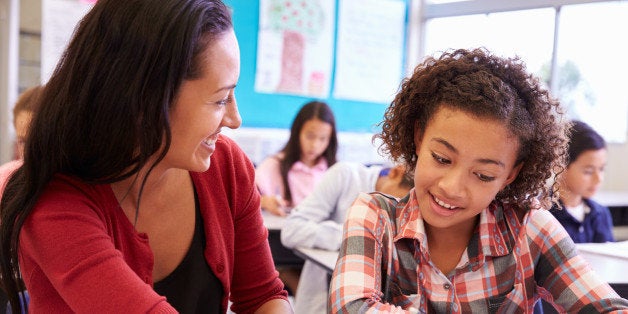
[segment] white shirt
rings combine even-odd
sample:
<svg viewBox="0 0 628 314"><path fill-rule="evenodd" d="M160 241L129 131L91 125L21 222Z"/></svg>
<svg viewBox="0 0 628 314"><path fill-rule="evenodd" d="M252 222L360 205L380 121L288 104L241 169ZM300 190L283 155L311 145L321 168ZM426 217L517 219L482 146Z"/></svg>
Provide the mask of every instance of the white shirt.
<svg viewBox="0 0 628 314"><path fill-rule="evenodd" d="M360 192L370 192L375 191L375 185L382 167L378 166L367 167L360 163L338 162L328 169L311 194L295 207L289 215L281 232L281 240L283 245L289 248L300 247L339 250L342 240L342 230L347 211ZM306 261L302 270L295 299L295 313L304 314L318 314L327 312L328 280L329 275L326 270L310 261Z"/></svg>
<svg viewBox="0 0 628 314"><path fill-rule="evenodd" d="M585 215L589 213L590 209L585 205L584 201L578 205L574 207L571 207L565 206L565 208L577 221L581 222L585 221L584 220Z"/></svg>

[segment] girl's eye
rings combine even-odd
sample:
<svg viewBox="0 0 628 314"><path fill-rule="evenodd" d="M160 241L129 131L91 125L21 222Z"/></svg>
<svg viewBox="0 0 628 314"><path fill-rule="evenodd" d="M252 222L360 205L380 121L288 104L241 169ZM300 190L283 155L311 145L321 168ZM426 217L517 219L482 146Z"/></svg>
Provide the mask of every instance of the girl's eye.
<svg viewBox="0 0 628 314"><path fill-rule="evenodd" d="M494 180L496 178L492 176L489 176L478 173L476 175L481 181L486 182L490 182Z"/></svg>
<svg viewBox="0 0 628 314"><path fill-rule="evenodd" d="M440 156L437 154L433 152L432 153L431 152L432 156L439 164L444 164L446 165L451 163L451 161L445 158Z"/></svg>

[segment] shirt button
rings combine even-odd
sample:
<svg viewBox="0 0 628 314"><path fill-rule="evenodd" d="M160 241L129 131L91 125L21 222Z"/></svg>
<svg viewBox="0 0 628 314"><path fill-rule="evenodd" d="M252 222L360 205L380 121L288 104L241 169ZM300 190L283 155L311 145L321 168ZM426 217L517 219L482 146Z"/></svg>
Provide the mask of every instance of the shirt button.
<svg viewBox="0 0 628 314"><path fill-rule="evenodd" d="M223 264L219 264L217 267L217 271L220 273L222 273L224 270L224 266Z"/></svg>
<svg viewBox="0 0 628 314"><path fill-rule="evenodd" d="M451 287L452 286L448 283L445 283L444 285L443 283L443 287L445 290L449 290Z"/></svg>

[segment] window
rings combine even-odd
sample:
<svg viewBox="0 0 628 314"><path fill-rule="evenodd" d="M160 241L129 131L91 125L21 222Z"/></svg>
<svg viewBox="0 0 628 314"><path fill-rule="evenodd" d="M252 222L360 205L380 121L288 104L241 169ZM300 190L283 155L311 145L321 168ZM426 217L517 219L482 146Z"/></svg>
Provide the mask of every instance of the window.
<svg viewBox="0 0 628 314"><path fill-rule="evenodd" d="M423 11L424 17L424 36L421 41L422 51L419 56L434 55L451 48L470 48L484 46L496 54L512 57L517 55L526 63L528 70L541 78L551 87L553 95L560 99L570 118L583 120L600 132L608 142L625 142L628 131L628 92L624 92L628 84L628 58L623 55L628 49L628 41L622 39L625 34L617 34L628 29L628 3L621 1L591 1L583 4L581 0L541 1L536 4L508 1L502 2L480 1L457 2L445 0L427 0ZM551 59L555 48L556 60ZM557 34L556 44L553 34ZM554 82L549 84L553 76Z"/></svg>
<svg viewBox="0 0 628 314"><path fill-rule="evenodd" d="M628 64L627 54L628 42L623 38L628 27L628 2L603 2L586 4L563 6L560 11L560 19L558 36L557 65L558 88L554 93L558 96L572 118L584 121L592 126L609 142L625 142L628 129Z"/></svg>
<svg viewBox="0 0 628 314"><path fill-rule="evenodd" d="M552 54L554 19L554 9L536 9L531 10L449 17L431 19L426 22L425 55L437 54L449 48L473 48L483 46L499 55L513 57L517 55L525 62L530 72L539 74L543 65L551 60Z"/></svg>

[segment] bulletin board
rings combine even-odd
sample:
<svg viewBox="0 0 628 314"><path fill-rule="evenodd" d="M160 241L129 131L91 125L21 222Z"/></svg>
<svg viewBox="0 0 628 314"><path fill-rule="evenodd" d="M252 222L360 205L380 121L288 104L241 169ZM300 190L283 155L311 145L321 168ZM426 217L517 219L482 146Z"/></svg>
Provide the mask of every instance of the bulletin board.
<svg viewBox="0 0 628 314"><path fill-rule="evenodd" d="M314 99L325 101L332 109L336 117L338 131L345 132L372 133L379 129L378 124L383 118L384 113L389 103L359 101L333 98L334 93L330 92L326 97L315 98L285 94L261 93L255 91L257 51L259 20L260 0L225 0L226 4L233 10L233 22L241 53L241 71L236 92L236 97L243 122L242 126L249 128L289 128L300 107L307 102ZM408 13L408 5L406 0L399 0L404 2ZM407 25L407 13L402 24ZM333 75L331 81L332 87L335 83ZM336 7L342 0L336 0ZM334 63L332 71L336 70ZM401 65L406 64L403 59ZM338 12L336 9L336 21ZM405 59L405 51L402 58Z"/></svg>

